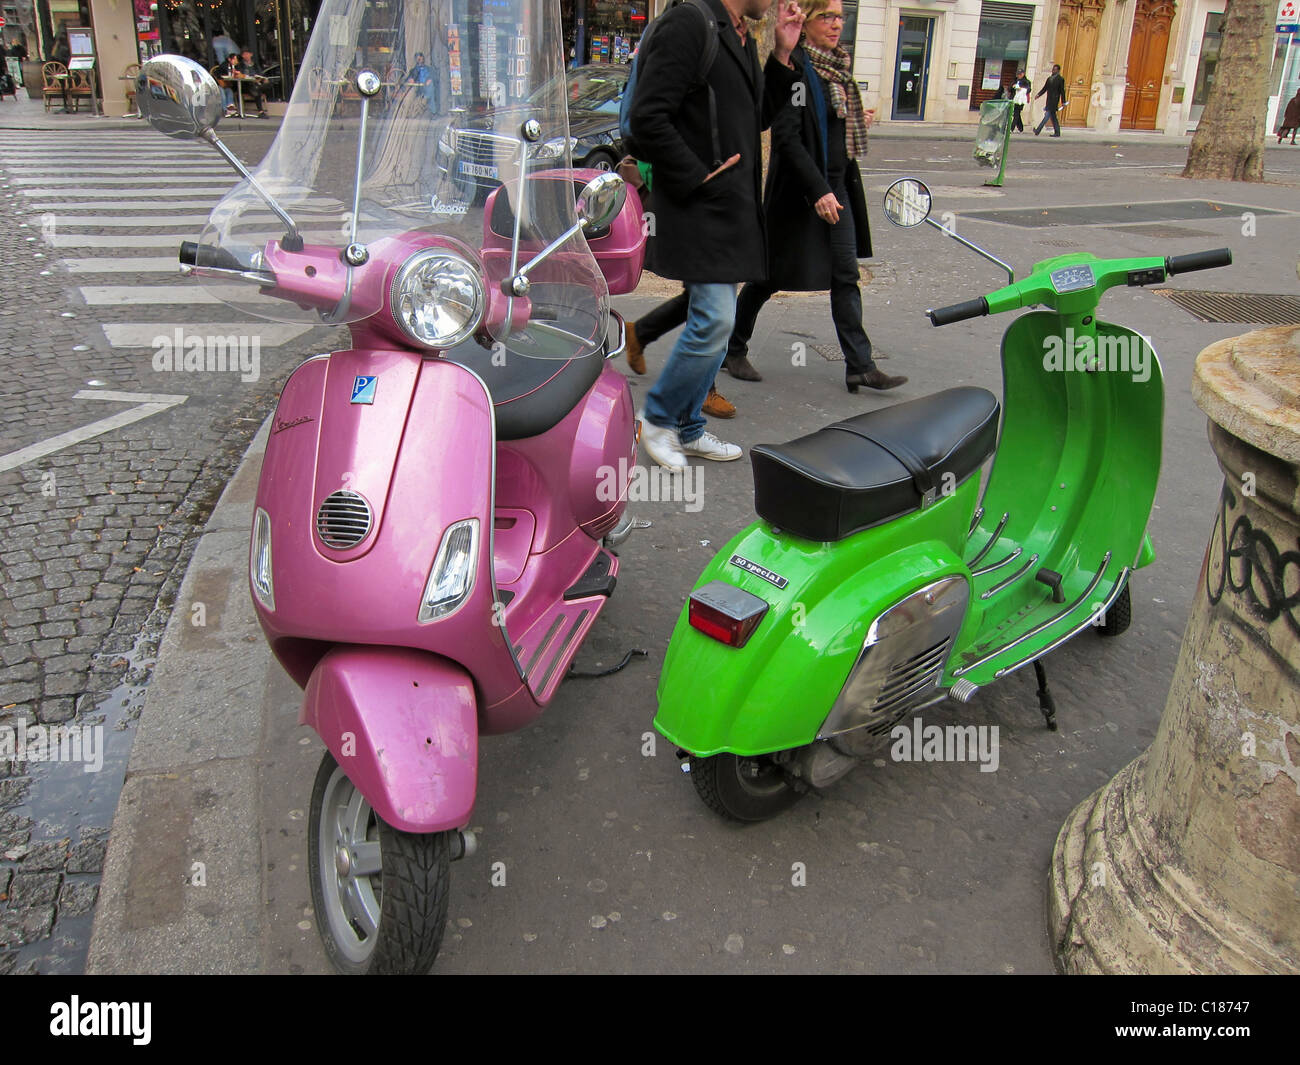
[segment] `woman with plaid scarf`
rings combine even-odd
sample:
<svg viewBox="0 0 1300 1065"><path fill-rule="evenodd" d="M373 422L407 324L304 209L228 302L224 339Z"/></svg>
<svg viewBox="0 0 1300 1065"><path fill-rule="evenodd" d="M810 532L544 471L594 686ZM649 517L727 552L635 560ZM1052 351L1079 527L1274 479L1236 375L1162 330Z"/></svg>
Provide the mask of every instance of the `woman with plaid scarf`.
<svg viewBox="0 0 1300 1065"><path fill-rule="evenodd" d="M852 394L861 386L879 390L896 388L908 378L884 374L874 363L871 342L863 326L858 259L871 256L870 236L858 160L867 154L867 131L874 113L864 110L847 52L838 45L843 26L842 0L804 0L804 41L791 55L797 75L792 104L780 110L772 125L772 153L764 199L768 230L769 268L767 281L746 283L738 298L735 325L723 367L736 379L755 381L762 379L748 359L748 345L761 307L777 291L830 291L832 316L846 364L846 386Z"/></svg>

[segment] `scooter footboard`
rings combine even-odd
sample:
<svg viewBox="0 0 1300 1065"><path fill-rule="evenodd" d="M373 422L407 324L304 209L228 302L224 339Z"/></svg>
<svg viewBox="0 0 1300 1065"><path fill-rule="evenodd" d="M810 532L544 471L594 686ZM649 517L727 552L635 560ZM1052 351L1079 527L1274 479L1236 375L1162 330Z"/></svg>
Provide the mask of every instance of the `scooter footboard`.
<svg viewBox="0 0 1300 1065"><path fill-rule="evenodd" d="M467 824L476 795L478 726L475 690L469 674L448 659L410 648L338 646L319 661L307 685L298 721L314 728L354 785L383 820L402 831L426 833L461 827Z"/></svg>

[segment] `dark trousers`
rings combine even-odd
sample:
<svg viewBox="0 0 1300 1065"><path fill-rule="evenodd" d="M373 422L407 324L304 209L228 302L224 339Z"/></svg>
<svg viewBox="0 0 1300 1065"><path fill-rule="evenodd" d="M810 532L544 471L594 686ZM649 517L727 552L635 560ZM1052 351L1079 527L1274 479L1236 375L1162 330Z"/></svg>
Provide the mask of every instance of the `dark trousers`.
<svg viewBox="0 0 1300 1065"><path fill-rule="evenodd" d="M1060 136L1060 126L1057 115L1057 109L1052 107L1048 107L1036 128L1036 132L1041 131L1050 119L1054 129L1054 135Z"/></svg>
<svg viewBox="0 0 1300 1065"><path fill-rule="evenodd" d="M687 293L684 291L677 296L664 302L635 321L634 326L637 339L643 347L647 346L669 332L685 323L687 316L689 302Z"/></svg>
<svg viewBox="0 0 1300 1065"><path fill-rule="evenodd" d="M1017 104L1013 106L1013 117L1012 121L1013 129L1020 132L1025 132L1022 119L1023 105Z"/></svg>
<svg viewBox="0 0 1300 1065"><path fill-rule="evenodd" d="M865 374L875 368L871 342L863 326L855 229L847 192L842 177L831 183L836 199L845 206L840 212L838 222L831 227L831 282L830 297L832 318L846 365L846 374ZM778 290L765 282L750 282L743 285L737 301L736 321L728 348L728 356L746 355L759 313L766 302Z"/></svg>

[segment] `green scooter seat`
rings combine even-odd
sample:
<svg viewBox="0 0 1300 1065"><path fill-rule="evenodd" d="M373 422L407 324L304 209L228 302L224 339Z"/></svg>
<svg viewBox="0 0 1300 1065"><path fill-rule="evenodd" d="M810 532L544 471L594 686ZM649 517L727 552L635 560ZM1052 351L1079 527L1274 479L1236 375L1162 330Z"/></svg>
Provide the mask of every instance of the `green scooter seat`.
<svg viewBox="0 0 1300 1065"><path fill-rule="evenodd" d="M778 445L759 444L750 450L755 486L755 509L760 518L795 535L814 541L833 542L914 511L950 491L979 469L996 447L1000 406L994 394L980 387L959 387L837 422L812 434Z"/></svg>

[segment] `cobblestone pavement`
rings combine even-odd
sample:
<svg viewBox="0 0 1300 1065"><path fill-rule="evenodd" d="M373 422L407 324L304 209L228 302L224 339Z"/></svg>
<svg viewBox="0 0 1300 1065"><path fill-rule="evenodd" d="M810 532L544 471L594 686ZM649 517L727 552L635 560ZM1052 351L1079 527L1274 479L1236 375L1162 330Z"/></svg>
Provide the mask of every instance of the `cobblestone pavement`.
<svg viewBox="0 0 1300 1065"><path fill-rule="evenodd" d="M133 130L0 130L0 246L8 271L7 298L0 310L0 350L8 356L0 396L6 414L0 433L0 630L0 972L79 972L83 966L107 836L150 667L195 536L289 370L308 347L328 348L329 330L267 325L250 333L242 318L177 274L175 255L181 239L196 239L214 202L235 183L229 168L210 150L170 141L144 127ZM167 345L197 336L214 355L229 337L244 355L244 370L181 371L157 369ZM263 140L239 144L235 150L254 158Z"/></svg>

